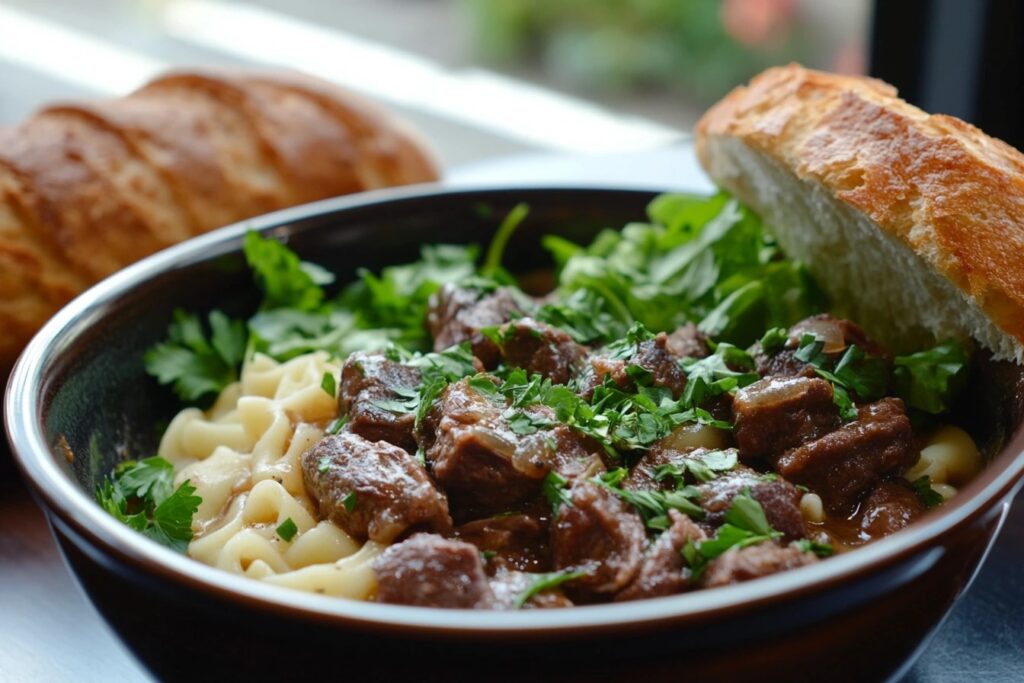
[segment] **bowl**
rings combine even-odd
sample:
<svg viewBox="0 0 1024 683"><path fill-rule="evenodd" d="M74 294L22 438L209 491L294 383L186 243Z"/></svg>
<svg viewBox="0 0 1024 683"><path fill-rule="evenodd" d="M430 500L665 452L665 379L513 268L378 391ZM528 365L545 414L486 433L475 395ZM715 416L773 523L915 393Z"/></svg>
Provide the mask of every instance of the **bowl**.
<svg viewBox="0 0 1024 683"><path fill-rule="evenodd" d="M1024 435L1017 430L1021 401L1004 401L1016 388L981 377L971 391L976 433L992 446L991 463L958 497L918 523L876 543L818 564L740 585L644 601L558 610L498 612L426 609L350 601L274 587L216 570L159 545L110 518L93 500L94 485L119 459L155 453L159 425L178 410L171 394L146 375L140 353L162 337L175 307L200 310L218 307L238 316L253 312L258 300L240 250L247 229L285 239L301 256L332 268L344 283L361 267L375 268L415 258L423 241L486 242L502 217L515 203L528 202L531 212L509 246L512 270L536 267L543 257L538 238L551 232L582 241L604 228L642 219L654 193L638 190L522 188L456 190L426 186L329 200L276 213L202 236L153 256L105 280L69 304L40 331L15 366L6 393L5 418L13 454L46 513L62 552L92 602L137 656L157 677L266 678L324 673L388 679L412 675L416 680L647 677L654 680L697 676L786 679L864 680L900 676L968 586L996 537L1024 473Z"/></svg>

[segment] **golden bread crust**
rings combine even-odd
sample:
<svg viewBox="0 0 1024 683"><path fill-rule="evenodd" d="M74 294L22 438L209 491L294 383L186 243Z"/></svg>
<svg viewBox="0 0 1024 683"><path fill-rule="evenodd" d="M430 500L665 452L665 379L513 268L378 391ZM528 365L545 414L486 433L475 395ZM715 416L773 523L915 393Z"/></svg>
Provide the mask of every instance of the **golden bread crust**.
<svg viewBox="0 0 1024 683"><path fill-rule="evenodd" d="M827 74L791 65L770 69L755 77L748 86L736 88L702 117L697 126L697 153L705 168L710 168L709 141L720 137L733 138L777 162L800 179L818 183L844 203L865 215L882 231L910 248L922 261L953 283L1005 333L1024 343L1024 154L953 117L929 114L899 99L894 88L871 78Z"/></svg>
<svg viewBox="0 0 1024 683"><path fill-rule="evenodd" d="M0 370L10 365L33 333L63 304L97 280L151 253L202 232L287 206L374 188L436 180L440 172L429 147L386 112L335 86L298 74L236 70L209 70L169 73L125 97L113 100L55 104L18 126L0 130Z"/></svg>

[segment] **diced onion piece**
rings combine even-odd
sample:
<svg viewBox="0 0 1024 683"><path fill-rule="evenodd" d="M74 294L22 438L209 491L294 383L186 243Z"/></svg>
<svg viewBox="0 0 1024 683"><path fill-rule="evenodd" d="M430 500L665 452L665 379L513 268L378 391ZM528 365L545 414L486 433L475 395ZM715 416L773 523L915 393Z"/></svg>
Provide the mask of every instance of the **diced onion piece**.
<svg viewBox="0 0 1024 683"><path fill-rule="evenodd" d="M791 337L799 341L804 334L811 334L824 343L823 349L824 353L836 353L844 350L846 346L843 328L838 321L829 319L816 319L801 322L792 329Z"/></svg>
<svg viewBox="0 0 1024 683"><path fill-rule="evenodd" d="M932 485L932 490L941 495L944 500L948 501L958 493L958 489L948 484L941 483Z"/></svg>
<svg viewBox="0 0 1024 683"><path fill-rule="evenodd" d="M726 431L707 425L696 423L686 423L678 427L658 442L659 446L679 450L683 450L695 448L720 449L729 447L729 439Z"/></svg>
<svg viewBox="0 0 1024 683"><path fill-rule="evenodd" d="M812 493L805 493L800 500L800 511L805 520L816 523L820 523L825 521L825 514L822 500L819 495Z"/></svg>
<svg viewBox="0 0 1024 683"><path fill-rule="evenodd" d="M982 457L973 440L965 431L956 426L946 425L937 430L932 436L927 445L922 451L919 461L905 473L905 477L911 481L926 475L930 477L932 484L950 484L961 487L979 472L983 464Z"/></svg>

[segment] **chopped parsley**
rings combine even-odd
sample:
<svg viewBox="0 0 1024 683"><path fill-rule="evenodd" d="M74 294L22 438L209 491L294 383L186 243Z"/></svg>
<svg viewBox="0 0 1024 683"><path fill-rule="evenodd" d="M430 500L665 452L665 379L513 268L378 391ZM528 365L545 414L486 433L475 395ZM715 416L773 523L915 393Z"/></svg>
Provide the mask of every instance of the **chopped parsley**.
<svg viewBox="0 0 1024 683"><path fill-rule="evenodd" d="M276 534L284 541L289 542L294 538L298 531L298 528L294 521L289 517L276 528Z"/></svg>
<svg viewBox="0 0 1024 683"><path fill-rule="evenodd" d="M333 398L337 397L337 389L335 376L331 371L325 371L321 383L321 387L327 394Z"/></svg>
<svg viewBox="0 0 1024 683"><path fill-rule="evenodd" d="M354 511L357 506L358 502L358 497L356 491L350 491L342 500L342 504L346 511L350 513Z"/></svg>
<svg viewBox="0 0 1024 683"><path fill-rule="evenodd" d="M700 542L688 541L681 552L690 569L695 580L699 579L711 561L733 548L742 548L779 538L783 535L770 527L762 506L750 494L748 489L734 497L725 515L725 523L718 528L714 537Z"/></svg>
<svg viewBox="0 0 1024 683"><path fill-rule="evenodd" d="M820 558L831 557L834 553L834 547L829 543L816 541L809 539L800 539L790 544L805 552L813 553Z"/></svg>
<svg viewBox="0 0 1024 683"><path fill-rule="evenodd" d="M96 499L106 511L123 523L162 544L184 554L192 538L192 519L202 501L195 493L196 489L186 480L177 489L173 488L174 473L172 464L160 457L152 457L139 461L126 461L118 466L111 477L105 477L96 490Z"/></svg>
<svg viewBox="0 0 1024 683"><path fill-rule="evenodd" d="M244 325L239 321L233 321L220 311L212 311L207 317L210 332L208 337L199 318L180 309L173 312L173 320L168 329L167 339L146 351L143 358L148 372L162 384L171 385L181 401L190 402L213 396L238 379L238 368L245 354L247 336Z"/></svg>
<svg viewBox="0 0 1024 683"><path fill-rule="evenodd" d="M943 496L932 488L931 483L930 475L924 475L911 482L911 486L920 501L925 507L930 508L936 507L944 502Z"/></svg>
<svg viewBox="0 0 1024 683"><path fill-rule="evenodd" d="M332 463L331 458L326 455L319 460L317 469L319 473L323 474L329 471L331 467Z"/></svg>
<svg viewBox="0 0 1024 683"><path fill-rule="evenodd" d="M718 477L721 473L732 470L736 467L738 460L737 452L733 449L710 451L702 454L688 455L677 462L660 465L655 468L654 477L658 482L670 478L675 482L677 488L683 487L687 473L695 481L701 483L710 481Z"/></svg>
<svg viewBox="0 0 1024 683"><path fill-rule="evenodd" d="M557 516L560 505L571 505L571 500L566 490L567 480L556 472L552 470L546 476L542 483L541 489L544 496L552 507L553 514Z"/></svg>
<svg viewBox="0 0 1024 683"><path fill-rule="evenodd" d="M703 519L705 513L696 501L699 497L699 491L691 486L683 486L672 491L649 490L640 490L636 491L622 488L621 484L628 472L625 468L618 468L591 479L596 483L610 490L638 511L649 529L660 531L667 529L670 525L668 510L675 509L697 520Z"/></svg>
<svg viewBox="0 0 1024 683"><path fill-rule="evenodd" d="M949 341L932 348L909 355L895 357L893 374L896 391L911 407L933 414L939 414L950 410L955 399L966 383L970 357L964 346L957 341Z"/></svg>
<svg viewBox="0 0 1024 683"><path fill-rule="evenodd" d="M533 582L518 595L513 605L515 609L522 609L528 601L539 593L553 589L569 581L588 575L589 571L564 570L537 575Z"/></svg>

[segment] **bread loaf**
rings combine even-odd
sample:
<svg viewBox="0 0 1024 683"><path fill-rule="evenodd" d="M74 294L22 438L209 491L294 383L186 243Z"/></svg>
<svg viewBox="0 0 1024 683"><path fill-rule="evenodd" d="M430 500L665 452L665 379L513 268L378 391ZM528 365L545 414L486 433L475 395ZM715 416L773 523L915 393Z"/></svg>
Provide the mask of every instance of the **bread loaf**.
<svg viewBox="0 0 1024 683"><path fill-rule="evenodd" d="M296 74L231 71L170 73L121 99L50 106L17 127L0 129L0 371L11 364L29 338L53 312L86 287L135 260L194 235L265 212L318 199L380 187L436 180L437 168L429 150L413 133L380 109L332 85Z"/></svg>
<svg viewBox="0 0 1024 683"><path fill-rule="evenodd" d="M893 348L903 349L953 337L972 337L994 352L996 358L1024 360L1024 155L956 118L927 113L899 99L894 88L874 79L821 73L792 65L766 70L745 87L737 88L706 113L697 125L697 151L702 164L714 181L762 214L788 255L807 263L836 306Z"/></svg>

